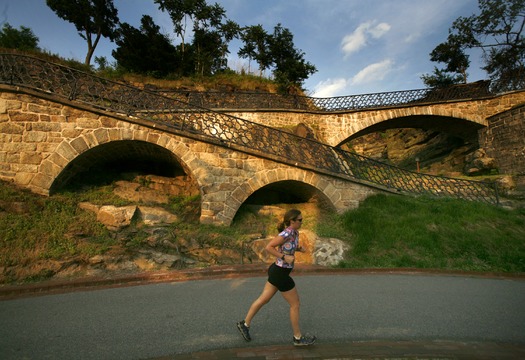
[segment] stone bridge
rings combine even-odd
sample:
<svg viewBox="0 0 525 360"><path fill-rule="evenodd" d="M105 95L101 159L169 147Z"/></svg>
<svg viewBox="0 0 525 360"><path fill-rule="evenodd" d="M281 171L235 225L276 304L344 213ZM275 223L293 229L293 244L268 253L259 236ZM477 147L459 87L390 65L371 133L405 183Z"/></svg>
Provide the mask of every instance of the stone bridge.
<svg viewBox="0 0 525 360"><path fill-rule="evenodd" d="M525 104L525 90L503 94L486 96L482 98L453 100L437 103L421 103L416 105L408 104L387 108L380 108L353 110L342 110L329 112L321 111L286 109L287 110L274 109L252 110L248 111L241 109L233 111L229 110L224 110L229 114L259 123L278 128L289 128L301 123L313 129L318 136L320 141L332 146L339 146L348 141L370 133L395 128L417 128L445 132L466 139L477 140L480 133L489 126L490 118L519 106Z"/></svg>
<svg viewBox="0 0 525 360"><path fill-rule="evenodd" d="M240 206L250 197L262 192L264 198L280 192L299 202L314 202L341 211L355 207L368 196L379 191L371 187L263 158L210 143L197 138L190 138L171 133L157 124L149 121L142 121L100 111L46 94L1 86L0 94L0 179L13 182L34 192L45 195L52 194L75 177L89 171L100 171L108 167L127 166L128 171L140 169L168 177L185 176L187 180L195 182L201 193L201 223L230 224Z"/></svg>
<svg viewBox="0 0 525 360"><path fill-rule="evenodd" d="M221 112L200 108L173 98L108 80L34 58L0 54L0 179L13 182L34 192L45 195L53 194L84 173L113 169L147 171L154 174L171 177L181 176L194 183L201 196L201 222L229 225L241 205L261 199L296 203L310 202L339 211L355 208L368 195L383 191L405 194L421 194L456 197L498 203L493 184L414 173L377 162L320 142L302 138L273 128L305 123L324 134L325 142L339 144L354 135L380 126L411 121L423 126L423 115L428 113L448 121L451 129L455 121L476 128L487 127L487 117L524 102L522 91L470 101L442 101L438 104L405 105L387 109L342 110L325 112L308 110L294 111L244 111L233 116ZM513 117L523 120L523 112Z"/></svg>

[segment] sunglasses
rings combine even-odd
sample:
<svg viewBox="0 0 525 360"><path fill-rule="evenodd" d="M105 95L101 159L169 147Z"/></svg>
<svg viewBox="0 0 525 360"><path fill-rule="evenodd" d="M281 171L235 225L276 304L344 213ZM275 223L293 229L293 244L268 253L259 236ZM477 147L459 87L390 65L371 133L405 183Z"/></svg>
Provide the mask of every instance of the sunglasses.
<svg viewBox="0 0 525 360"><path fill-rule="evenodd" d="M299 219L295 219L294 221L302 222L304 220L301 218Z"/></svg>

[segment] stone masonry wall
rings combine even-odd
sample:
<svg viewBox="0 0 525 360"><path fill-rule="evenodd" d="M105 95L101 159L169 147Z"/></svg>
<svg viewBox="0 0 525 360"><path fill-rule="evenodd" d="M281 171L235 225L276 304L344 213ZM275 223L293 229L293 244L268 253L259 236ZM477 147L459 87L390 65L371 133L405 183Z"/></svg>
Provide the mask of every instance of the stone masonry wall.
<svg viewBox="0 0 525 360"><path fill-rule="evenodd" d="M201 196L201 223L230 224L238 209L251 194L265 186L280 181L294 180L309 185L329 204L339 211L357 207L360 201L379 190L359 184L341 180L257 157L241 152L168 133L153 128L153 124L138 119L134 120L80 107L61 99L50 98L44 99L31 95L4 90L0 92L0 179L15 183L36 193L47 195L55 179L82 154L101 145L124 140L146 143L169 150L197 183Z"/></svg>
<svg viewBox="0 0 525 360"><path fill-rule="evenodd" d="M495 159L498 167L502 173L517 175L522 177L525 176L525 104L518 107L493 116L488 119L488 127L480 130L480 147L484 148L489 156Z"/></svg>
<svg viewBox="0 0 525 360"><path fill-rule="evenodd" d="M332 146L336 146L354 134L370 126L392 119L420 115L429 115L442 116L466 120L487 127L487 118L521 104L525 103L525 91L518 91L491 98L481 100L452 102L432 105L409 106L392 109L366 110L349 112L327 113L321 113L282 111L270 111L266 110L258 112L230 111L228 114L275 128L292 128L298 124L302 123L313 129L318 136L318 140Z"/></svg>
<svg viewBox="0 0 525 360"><path fill-rule="evenodd" d="M229 224L239 207L251 194L265 186L280 181L292 180L310 185L339 211L357 207L360 201L378 190L361 185L278 163L226 148L163 132L144 120L126 118L92 109L49 96L45 99L32 92L22 93L18 90L8 90L4 87L0 94L0 179L13 182L34 192L47 195L56 177L80 155L100 145L122 140L136 140L164 148L173 153L183 167L197 181L201 195L201 222ZM418 107L344 114L288 113L281 112L238 113L234 115L275 127L291 127L304 123L324 133L335 145L340 138L349 136L351 129L355 129L359 117L374 116L361 122L368 125L389 118L424 112L431 114L439 113L457 117L490 123L489 130L483 135L485 144L499 161L501 169L514 168L513 173L523 173L523 134L523 106L504 112L520 101L525 103L525 91L477 102L468 110L468 102L441 105L441 110Z"/></svg>

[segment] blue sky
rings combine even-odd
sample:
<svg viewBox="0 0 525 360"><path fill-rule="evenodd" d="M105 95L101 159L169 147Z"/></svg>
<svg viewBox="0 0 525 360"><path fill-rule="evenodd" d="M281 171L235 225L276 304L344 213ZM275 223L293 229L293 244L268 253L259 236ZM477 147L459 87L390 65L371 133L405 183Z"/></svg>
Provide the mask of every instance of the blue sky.
<svg viewBox="0 0 525 360"><path fill-rule="evenodd" d="M261 24L270 34L279 22L293 33L295 47L305 52L305 59L316 66L318 71L305 81L304 86L310 96L327 97L424 88L420 78L422 74L431 73L436 64L429 61L429 54L436 45L446 40L451 23L460 16L469 16L478 12L478 0L214 0L206 0L210 4L216 2L222 5L228 18L242 26ZM78 35L74 25L61 19L46 5L45 0L3 0L0 4L0 23L7 22L17 29L22 25L30 28L39 39L39 46L54 54L83 61L87 50L86 42ZM138 28L143 14L152 16L156 24L177 42L169 16L159 11L152 0L114 0L120 20ZM480 69L480 55L472 55L469 73L469 82L487 78L486 74ZM238 42L231 42L229 65L233 70L248 69L247 61L237 58ZM110 63L115 62L110 53L115 45L104 39L98 45L94 55L106 57Z"/></svg>

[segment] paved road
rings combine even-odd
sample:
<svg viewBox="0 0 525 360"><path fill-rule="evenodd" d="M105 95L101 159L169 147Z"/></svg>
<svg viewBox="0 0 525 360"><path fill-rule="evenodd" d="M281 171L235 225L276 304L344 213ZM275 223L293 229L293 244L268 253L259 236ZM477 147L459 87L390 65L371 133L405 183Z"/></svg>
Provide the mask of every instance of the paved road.
<svg viewBox="0 0 525 360"><path fill-rule="evenodd" d="M206 350L286 344L291 342L291 334L286 303L279 295L259 313L252 325L252 343L241 340L234 323L242 318L250 303L259 293L265 280L261 277L244 278L166 283L60 294L0 301L0 359L144 359ZM420 341L437 340L525 343L525 281L516 279L497 279L455 276L371 274L340 275L296 275L295 279L301 295L303 331L316 334L320 344L346 341L373 340L395 341L400 340Z"/></svg>

